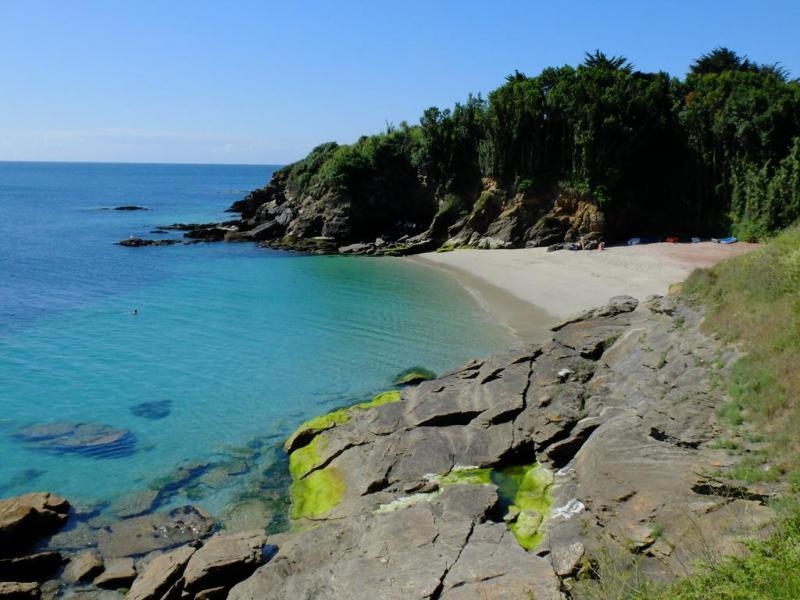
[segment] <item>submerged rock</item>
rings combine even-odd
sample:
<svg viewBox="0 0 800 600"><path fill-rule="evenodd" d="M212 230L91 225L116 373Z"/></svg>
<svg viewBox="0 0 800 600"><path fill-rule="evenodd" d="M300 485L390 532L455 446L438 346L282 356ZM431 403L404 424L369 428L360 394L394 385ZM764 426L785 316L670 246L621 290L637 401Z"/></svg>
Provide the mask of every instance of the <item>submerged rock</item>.
<svg viewBox="0 0 800 600"><path fill-rule="evenodd" d="M156 420L165 418L171 414L172 400L161 400L157 401L143 402L135 405L130 408L130 412L135 416L148 419Z"/></svg>
<svg viewBox="0 0 800 600"><path fill-rule="evenodd" d="M98 458L112 458L130 455L135 451L136 439L132 432L97 423L65 422L55 422L34 425L17 430L14 435L15 438L37 448L58 453L75 453Z"/></svg>
<svg viewBox="0 0 800 600"><path fill-rule="evenodd" d="M141 490L124 496L113 503L110 508L111 513L120 518L126 518L138 516L151 511L154 507L160 494L155 490Z"/></svg>
<svg viewBox="0 0 800 600"><path fill-rule="evenodd" d="M141 556L153 551L169 549L207 537L214 529L214 519L196 506L185 506L163 513L155 513L123 520L113 523L97 532L97 548L104 557L120 557Z"/></svg>

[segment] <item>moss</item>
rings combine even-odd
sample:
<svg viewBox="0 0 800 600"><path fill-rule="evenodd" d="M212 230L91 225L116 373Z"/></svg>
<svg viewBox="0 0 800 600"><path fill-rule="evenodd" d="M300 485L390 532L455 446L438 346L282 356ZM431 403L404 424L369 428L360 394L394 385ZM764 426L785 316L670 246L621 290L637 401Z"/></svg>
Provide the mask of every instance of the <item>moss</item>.
<svg viewBox="0 0 800 600"><path fill-rule="evenodd" d="M399 373L393 380L393 385L400 386L411 385L436 378L436 374L432 371L419 366L415 366Z"/></svg>
<svg viewBox="0 0 800 600"><path fill-rule="evenodd" d="M345 490L344 480L336 467L330 466L313 472L303 478L296 480L290 485L291 509L290 515L292 519L316 519L324 516L340 503Z"/></svg>
<svg viewBox="0 0 800 600"><path fill-rule="evenodd" d="M289 458L289 470L293 480L299 480L321 464L321 456L328 445L328 439L325 434L321 434L314 437L309 444L292 452Z"/></svg>

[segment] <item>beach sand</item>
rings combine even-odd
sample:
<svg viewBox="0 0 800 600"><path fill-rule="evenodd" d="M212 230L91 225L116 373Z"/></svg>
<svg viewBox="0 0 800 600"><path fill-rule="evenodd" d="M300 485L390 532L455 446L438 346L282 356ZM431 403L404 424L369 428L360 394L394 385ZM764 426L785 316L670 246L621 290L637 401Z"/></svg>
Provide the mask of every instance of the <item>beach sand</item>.
<svg viewBox="0 0 800 600"><path fill-rule="evenodd" d="M543 248L500 250L459 250L443 253L427 253L411 257L413 261L446 270L456 277L469 292L473 294L498 322L510 328L524 341L536 341L545 337L550 326L576 313L604 304L610 297L625 294L641 300L655 294L667 294L670 285L683 281L695 268L709 267L726 258L751 251L759 245L742 243L727 245L704 242L697 244L672 244L664 243L611 247L603 251L558 251L549 253Z"/></svg>

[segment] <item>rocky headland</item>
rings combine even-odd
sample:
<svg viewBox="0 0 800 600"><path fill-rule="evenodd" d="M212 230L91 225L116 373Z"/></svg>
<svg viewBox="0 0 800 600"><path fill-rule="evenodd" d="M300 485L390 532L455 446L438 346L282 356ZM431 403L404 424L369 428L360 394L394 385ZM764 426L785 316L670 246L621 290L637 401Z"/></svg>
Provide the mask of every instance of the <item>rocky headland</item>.
<svg viewBox="0 0 800 600"><path fill-rule="evenodd" d="M95 520L51 494L32 494L3 501L0 510L2 545L0 598L116 598L160 598L580 598L608 574L633 565L647 578L666 581L689 572L698 559L742 552L741 539L767 530L775 515L765 502L781 490L776 485L737 482L726 475L739 459L714 442L725 432L714 411L727 399L721 383L737 354L699 331L703 311L674 297L656 297L641 303L630 297L615 297L609 304L560 323L546 342L471 363L433 380L424 371L370 401L315 418L301 426L283 445L289 458L290 527L279 533L223 530L199 507L188 506L163 512L131 511L127 517L111 521Z"/></svg>
<svg viewBox="0 0 800 600"><path fill-rule="evenodd" d="M265 247L324 254L355 254L401 256L440 249L471 248L487 249L550 246L555 248L574 242L587 249L596 248L604 233L604 217L596 202L574 190L558 187L545 192L521 191L509 192L491 178L485 178L466 194L468 201L438 200L423 178L405 172L403 183L393 195L376 180L358 191L347 191L320 178L321 161L338 147L334 144L327 144L315 149L304 159L276 171L268 184L233 204L228 211L240 215L239 219L207 224L176 224L161 226L155 232L181 231L188 242L255 242ZM133 239L118 242L126 246L170 245L179 242L174 239ZM388 172L387 177L400 175Z"/></svg>

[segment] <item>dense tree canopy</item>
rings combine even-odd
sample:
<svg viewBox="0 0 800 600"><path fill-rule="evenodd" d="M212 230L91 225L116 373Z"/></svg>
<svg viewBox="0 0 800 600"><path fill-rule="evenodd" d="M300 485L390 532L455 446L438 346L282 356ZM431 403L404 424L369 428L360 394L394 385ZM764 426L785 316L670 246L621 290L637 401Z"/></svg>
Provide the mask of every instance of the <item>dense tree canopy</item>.
<svg viewBox="0 0 800 600"><path fill-rule="evenodd" d="M766 236L800 217L800 84L778 65L760 65L723 47L697 58L684 81L662 72L648 73L637 70L627 59L593 52L580 65L549 68L532 77L516 71L485 99L475 95L451 109L428 108L416 126L387 127L386 133L365 137L352 145L323 144L289 170L290 187L298 194L321 189L336 190L356 205L377 210L401 211L405 202L410 213L424 219L425 213L446 212L454 219L471 211L488 178L509 196L520 193L547 198L566 186L596 201L604 213L611 238L635 233L722 234L730 231L749 238Z"/></svg>

